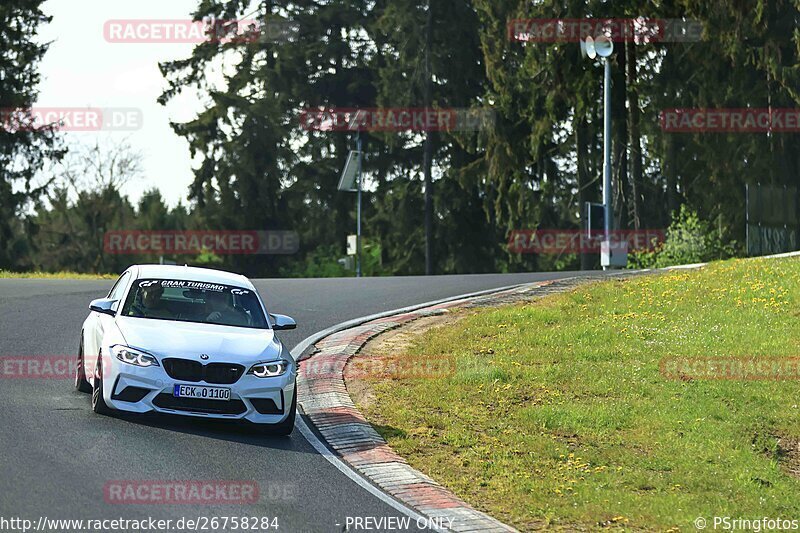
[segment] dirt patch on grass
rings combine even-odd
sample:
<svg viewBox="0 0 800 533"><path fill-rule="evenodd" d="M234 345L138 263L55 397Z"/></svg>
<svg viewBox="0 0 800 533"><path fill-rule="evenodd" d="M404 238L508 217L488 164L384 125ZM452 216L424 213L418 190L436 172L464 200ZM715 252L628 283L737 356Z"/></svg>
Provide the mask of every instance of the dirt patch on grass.
<svg viewBox="0 0 800 533"><path fill-rule="evenodd" d="M790 475L800 479L800 438L796 437L779 437L777 439L777 449L779 462L782 468Z"/></svg>
<svg viewBox="0 0 800 533"><path fill-rule="evenodd" d="M396 363L409 358L408 351L418 337L435 328L454 323L464 317L465 313L442 312L444 313L424 317L413 321L400 327L381 334L368 342L347 364L344 371L344 377L347 390L356 405L369 408L375 400L370 390L374 379L392 379L384 370L398 367Z"/></svg>
<svg viewBox="0 0 800 533"><path fill-rule="evenodd" d="M796 478L800 478L800 438L793 436L783 435L774 431L766 430L756 431L752 441L754 446L762 453L777 462L783 472Z"/></svg>

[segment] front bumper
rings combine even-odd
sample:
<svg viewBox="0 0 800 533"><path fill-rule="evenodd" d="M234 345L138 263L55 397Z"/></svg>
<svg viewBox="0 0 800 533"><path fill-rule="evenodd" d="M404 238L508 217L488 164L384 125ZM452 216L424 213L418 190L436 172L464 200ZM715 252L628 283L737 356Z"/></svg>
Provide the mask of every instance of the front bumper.
<svg viewBox="0 0 800 533"><path fill-rule="evenodd" d="M294 399L296 373L294 365L283 376L260 378L246 374L242 375L236 383L228 385L200 382L191 382L176 380L168 375L162 366L144 368L126 364L112 359L110 372L104 372L104 398L108 406L120 411L143 414L153 412L202 418L237 420L242 420L258 424L278 424L287 418ZM175 384L193 386L228 387L231 391L231 401L179 399L172 396Z"/></svg>

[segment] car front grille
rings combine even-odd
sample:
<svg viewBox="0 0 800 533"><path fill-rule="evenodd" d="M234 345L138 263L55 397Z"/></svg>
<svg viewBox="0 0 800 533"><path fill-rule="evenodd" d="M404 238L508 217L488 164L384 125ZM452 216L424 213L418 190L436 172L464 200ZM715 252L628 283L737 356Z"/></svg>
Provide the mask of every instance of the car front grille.
<svg viewBox="0 0 800 533"><path fill-rule="evenodd" d="M174 379L182 381L195 382L203 381L207 383L216 384L232 384L237 382L243 374L245 370L244 366L238 364L228 363L211 363L204 365L199 362L185 359L173 358L167 358L162 360L162 365L169 376Z"/></svg>
<svg viewBox="0 0 800 533"><path fill-rule="evenodd" d="M218 414L237 415L245 412L247 408L241 400L233 399L229 401L222 401L191 398L178 398L168 393L161 393L153 400L153 404L161 408L182 411L211 414Z"/></svg>

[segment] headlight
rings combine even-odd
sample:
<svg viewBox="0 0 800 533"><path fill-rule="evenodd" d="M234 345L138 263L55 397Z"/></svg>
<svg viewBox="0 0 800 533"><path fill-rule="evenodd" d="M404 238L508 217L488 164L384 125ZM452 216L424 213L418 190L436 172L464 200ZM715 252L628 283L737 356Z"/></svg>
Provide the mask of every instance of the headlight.
<svg viewBox="0 0 800 533"><path fill-rule="evenodd" d="M282 375L286 372L290 365L289 361L285 360L279 360L263 363L259 363L251 367L248 373L260 378L274 377Z"/></svg>
<svg viewBox="0 0 800 533"><path fill-rule="evenodd" d="M159 366L157 359L153 356L143 351L123 345L115 345L111 347L111 351L117 359L125 363L141 367Z"/></svg>

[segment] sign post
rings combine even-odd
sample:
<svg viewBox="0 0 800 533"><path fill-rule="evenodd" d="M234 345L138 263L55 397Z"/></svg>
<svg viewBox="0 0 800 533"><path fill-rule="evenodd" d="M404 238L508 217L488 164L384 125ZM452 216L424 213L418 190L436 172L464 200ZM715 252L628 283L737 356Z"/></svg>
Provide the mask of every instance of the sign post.
<svg viewBox="0 0 800 533"><path fill-rule="evenodd" d="M357 135L358 169L357 174L357 235L356 272L356 276L361 278L362 272L362 266L361 259L362 255L361 222L362 194L362 150L360 132L358 132Z"/></svg>
<svg viewBox="0 0 800 533"><path fill-rule="evenodd" d="M362 189L361 176L361 141L359 136L357 140L357 150L350 151L337 189L344 192L357 192L357 226L355 254L356 258L356 276L361 278L361 193Z"/></svg>
<svg viewBox="0 0 800 533"><path fill-rule="evenodd" d="M355 151L350 151L338 186L338 190L346 192L357 192L357 227L356 276L360 278L362 274L361 261L361 221L362 187L362 141L360 137L360 130L358 129L358 121L365 111L358 111L353 117L349 124L350 129L356 129L356 142L357 146Z"/></svg>

